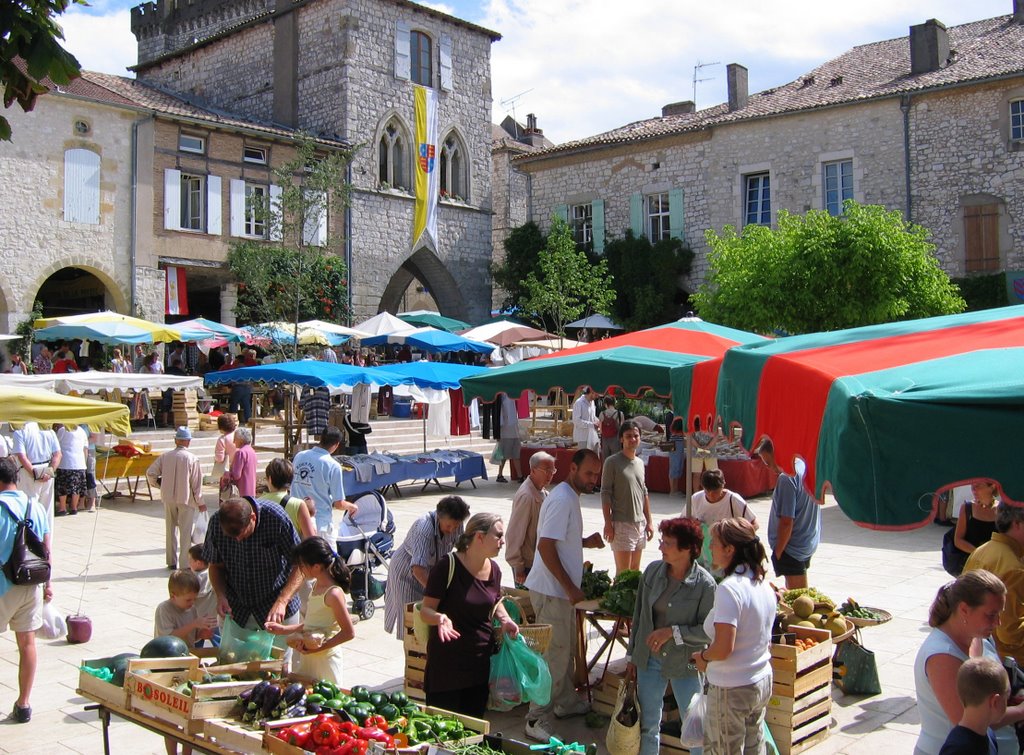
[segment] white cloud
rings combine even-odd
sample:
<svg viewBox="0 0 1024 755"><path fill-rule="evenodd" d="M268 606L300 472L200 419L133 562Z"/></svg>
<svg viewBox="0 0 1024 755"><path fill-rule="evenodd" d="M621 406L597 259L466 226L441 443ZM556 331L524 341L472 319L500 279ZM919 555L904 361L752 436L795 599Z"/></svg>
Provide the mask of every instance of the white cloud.
<svg viewBox="0 0 1024 755"><path fill-rule="evenodd" d="M959 0L866 0L843 4L803 0L688 2L656 0L489 0L481 18L474 20L504 35L492 48L493 117L498 123L511 109L500 102L527 91L515 104L516 116L522 123L527 112L535 112L546 135L557 142L583 137L660 114L663 104L693 98L693 68L697 61L723 64L702 69L697 78L712 78L697 85L697 107L708 107L726 99L725 63L739 62L749 68L751 92L779 85L857 45L908 34L908 26L936 16L948 25L1010 13L1011 0L977 0L968 6Z"/></svg>
<svg viewBox="0 0 1024 755"><path fill-rule="evenodd" d="M65 47L76 56L84 69L120 75L132 75L126 69L137 61L136 40L130 29L130 12L127 8L96 14L73 7L59 19L65 38Z"/></svg>

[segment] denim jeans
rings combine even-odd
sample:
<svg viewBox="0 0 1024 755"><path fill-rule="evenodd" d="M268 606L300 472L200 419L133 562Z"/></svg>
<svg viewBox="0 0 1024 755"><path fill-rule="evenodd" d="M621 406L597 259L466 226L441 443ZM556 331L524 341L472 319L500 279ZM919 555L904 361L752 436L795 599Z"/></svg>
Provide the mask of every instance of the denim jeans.
<svg viewBox="0 0 1024 755"><path fill-rule="evenodd" d="M645 669L637 668L637 691L641 714L641 740L640 755L658 755L660 739L660 725L662 716L663 700L668 685L671 684L673 693L679 709L680 718L684 719L687 711L695 695L701 693L700 683L697 675L667 680L661 675L661 663L652 653ZM690 749L691 755L702 755L701 748Z"/></svg>

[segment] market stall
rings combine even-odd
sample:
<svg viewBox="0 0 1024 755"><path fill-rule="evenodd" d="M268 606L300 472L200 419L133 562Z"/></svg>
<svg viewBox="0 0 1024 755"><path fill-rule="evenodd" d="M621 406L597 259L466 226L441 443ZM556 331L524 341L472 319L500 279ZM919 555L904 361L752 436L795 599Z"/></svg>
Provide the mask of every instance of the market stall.
<svg viewBox="0 0 1024 755"><path fill-rule="evenodd" d="M127 408L119 404L56 394L49 391L23 387L16 387L0 384L0 422L20 423L34 421L46 426L57 423L86 425L95 430L106 430L121 436L128 436L131 431Z"/></svg>
<svg viewBox="0 0 1024 755"><path fill-rule="evenodd" d="M442 488L440 480L454 478L455 486L469 480L475 489L475 478L487 479L487 469L482 455L468 451L437 451L413 456L400 456L377 454L355 457L338 457L347 468L344 472L345 492L351 496L373 490L386 491L390 489L400 495L399 484L407 482L424 481L423 491L431 482Z"/></svg>

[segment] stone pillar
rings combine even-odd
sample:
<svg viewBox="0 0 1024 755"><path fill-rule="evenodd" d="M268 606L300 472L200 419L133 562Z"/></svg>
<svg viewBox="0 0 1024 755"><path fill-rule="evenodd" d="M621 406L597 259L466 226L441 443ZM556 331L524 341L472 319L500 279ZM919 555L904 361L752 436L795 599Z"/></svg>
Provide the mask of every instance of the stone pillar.
<svg viewBox="0 0 1024 755"><path fill-rule="evenodd" d="M228 283L221 286L220 301L220 322L226 325L236 326L235 306L237 302L237 284L233 283Z"/></svg>

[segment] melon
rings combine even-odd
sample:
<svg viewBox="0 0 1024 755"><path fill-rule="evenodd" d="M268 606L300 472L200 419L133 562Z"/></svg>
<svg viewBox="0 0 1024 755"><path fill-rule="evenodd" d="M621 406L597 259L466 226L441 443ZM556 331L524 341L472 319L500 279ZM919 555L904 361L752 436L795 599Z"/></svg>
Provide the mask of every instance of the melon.
<svg viewBox="0 0 1024 755"><path fill-rule="evenodd" d="M190 655L189 649L187 643L180 638L172 635L158 637L151 640L141 649L141 658L159 658L182 657Z"/></svg>
<svg viewBox="0 0 1024 755"><path fill-rule="evenodd" d="M815 605L813 599L807 595L801 595L793 601L792 606L794 613L803 619L807 619L814 613Z"/></svg>

